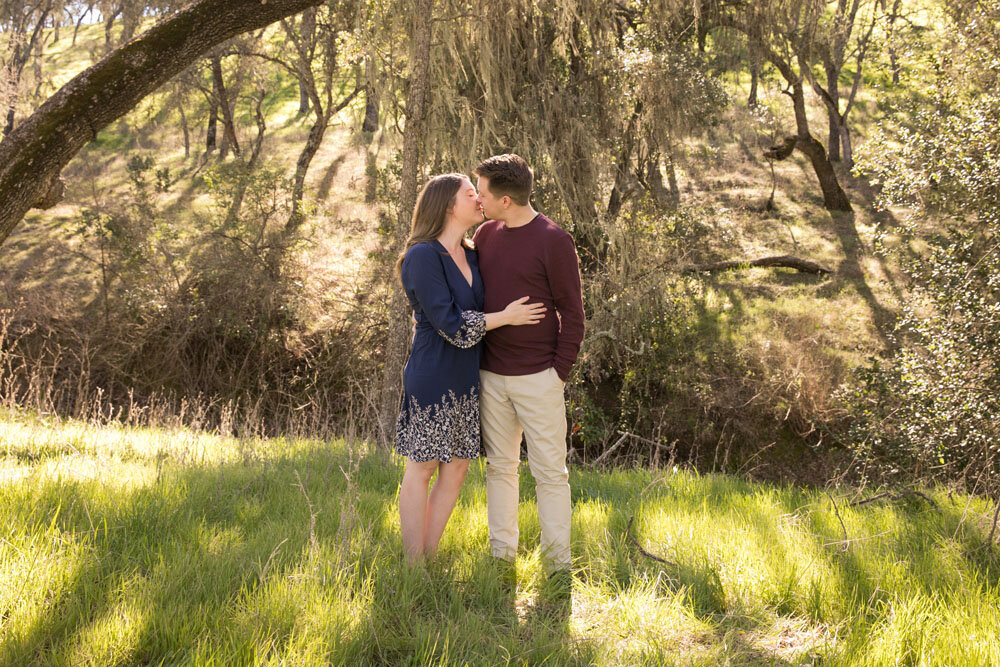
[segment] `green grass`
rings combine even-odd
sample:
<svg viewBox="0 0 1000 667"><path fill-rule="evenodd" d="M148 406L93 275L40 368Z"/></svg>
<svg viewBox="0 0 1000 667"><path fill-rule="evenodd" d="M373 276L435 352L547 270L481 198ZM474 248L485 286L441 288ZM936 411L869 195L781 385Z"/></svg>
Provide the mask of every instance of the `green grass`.
<svg viewBox="0 0 1000 667"><path fill-rule="evenodd" d="M523 541L512 589L488 556L483 465L474 464L438 557L423 570L403 567L396 504L401 462L342 442L289 439L245 441L192 431L101 426L17 412L0 413L0 663L5 664L425 664L1000 664L1000 559L983 545L990 507L983 501L934 492L936 507L921 500L848 507L849 489L834 493L750 483L729 477L672 471L573 469L575 573L570 607L548 595L537 551L538 531L530 474L524 470L520 519ZM624 533L631 515L634 534L647 550L673 562L668 566L641 555Z"/></svg>

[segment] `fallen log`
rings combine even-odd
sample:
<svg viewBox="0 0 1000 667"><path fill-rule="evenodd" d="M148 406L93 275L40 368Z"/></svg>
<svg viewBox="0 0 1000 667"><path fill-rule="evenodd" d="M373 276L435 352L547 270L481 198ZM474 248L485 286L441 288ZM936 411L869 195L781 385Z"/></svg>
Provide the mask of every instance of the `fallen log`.
<svg viewBox="0 0 1000 667"><path fill-rule="evenodd" d="M731 270L739 270L754 267L771 267L792 268L804 273L819 274L830 274L832 271L814 262L789 255L765 257L751 260L732 260L709 263L689 265L681 269L681 273L712 273Z"/></svg>

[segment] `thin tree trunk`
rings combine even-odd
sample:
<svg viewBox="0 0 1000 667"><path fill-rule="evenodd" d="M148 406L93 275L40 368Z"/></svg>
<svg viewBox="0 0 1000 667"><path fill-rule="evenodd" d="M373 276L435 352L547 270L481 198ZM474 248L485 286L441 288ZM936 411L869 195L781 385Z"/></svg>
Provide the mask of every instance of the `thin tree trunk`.
<svg viewBox="0 0 1000 667"><path fill-rule="evenodd" d="M888 50L892 75L892 80L893 84L898 86L900 82L900 73L901 67L894 41L895 33L895 23L899 15L901 0L894 0L892 7L887 20L888 26L888 41L889 45ZM883 12L885 8L885 0L883 0Z"/></svg>
<svg viewBox="0 0 1000 667"><path fill-rule="evenodd" d="M668 145L666 151L666 163L668 182L668 192L670 200L671 208L675 208L680 202L680 194L676 172L676 160L673 145Z"/></svg>
<svg viewBox="0 0 1000 667"><path fill-rule="evenodd" d="M755 63L751 63L750 69L751 77L751 85L747 105L751 109L756 108L758 104L758 92L759 66Z"/></svg>
<svg viewBox="0 0 1000 667"><path fill-rule="evenodd" d="M109 15L105 23L105 46L110 48L112 41L112 30L115 19L120 15L122 11L121 7L118 7Z"/></svg>
<svg viewBox="0 0 1000 667"><path fill-rule="evenodd" d="M190 138L189 127L184 109L184 103L183 99L179 97L178 100L178 109L181 121L184 143L184 155L186 160L190 155Z"/></svg>
<svg viewBox="0 0 1000 667"><path fill-rule="evenodd" d="M0 245L32 207L48 208L60 201L64 185L58 177L65 165L106 126L127 113L149 94L156 90L216 45L236 35L268 25L282 18L318 4L323 0L270 0L264 5L258 0L201 0L165 18L139 38L110 52L99 62L73 78L0 142Z"/></svg>
<svg viewBox="0 0 1000 667"><path fill-rule="evenodd" d="M72 46L76 47L78 32L83 22L87 15L91 13L94 3L87 3L87 6L84 12L82 12L78 20L76 21L72 40Z"/></svg>
<svg viewBox="0 0 1000 667"><path fill-rule="evenodd" d="M413 7L412 48L412 65L403 141L398 216L390 257L401 251L409 232L411 218L417 195L417 178L425 137L426 99L429 82L430 60L430 45L432 33L432 0L416 0ZM395 421L399 410L402 386L402 375L410 329L406 297L398 284L394 280L390 307L388 336L386 346L383 382L379 421L381 435L380 444L388 449L393 437Z"/></svg>
<svg viewBox="0 0 1000 667"><path fill-rule="evenodd" d="M37 43L40 47L41 43L38 39L51 8L52 2L49 0L35 25L31 36L25 44L17 44L7 67L9 80L13 91L6 114L3 136L7 136L13 131L16 111L16 104L18 96L17 89L19 87L24 68L31 56Z"/></svg>
<svg viewBox="0 0 1000 667"><path fill-rule="evenodd" d="M316 27L316 12L314 8L303 13L301 23L299 27L299 48L300 64L298 68L309 67L314 50ZM310 93L316 90L310 91L311 82L306 80L306 76L300 73L299 78L299 116L309 113L311 100ZM294 35L294 22L285 22L285 28L290 37Z"/></svg>
<svg viewBox="0 0 1000 667"><path fill-rule="evenodd" d="M236 134L232 106L225 86L221 62L221 56L216 55L212 59L212 73L214 90L218 92L218 103L221 110L224 128L223 143L220 153L219 159L224 160L231 145L235 156L240 156L240 149Z"/></svg>
<svg viewBox="0 0 1000 667"><path fill-rule="evenodd" d="M670 196L663 182L662 174L660 170L659 157L659 152L652 152L645 160L643 179L646 186L659 205L664 208L670 208Z"/></svg>
<svg viewBox="0 0 1000 667"><path fill-rule="evenodd" d="M306 115L310 110L310 104L309 95L304 84L299 80L299 94L300 92L298 115Z"/></svg>
<svg viewBox="0 0 1000 667"><path fill-rule="evenodd" d="M625 200L625 189L635 141L636 126L642 107L641 102L637 102L624 131L621 140L621 148L615 168L615 180L608 200L606 216L608 220L614 220L618 215Z"/></svg>
<svg viewBox="0 0 1000 667"><path fill-rule="evenodd" d="M293 179L292 202L291 211L286 224L286 231L291 234L300 226L303 220L302 205L306 176L310 165L320 146L329 122L328 116L317 110L316 119L310 130L305 144L298 158Z"/></svg>
<svg viewBox="0 0 1000 667"><path fill-rule="evenodd" d="M120 43L126 43L134 37L135 31L138 26L141 15L136 14L137 8L141 13L141 8L130 4L123 9L123 29L120 38Z"/></svg>
<svg viewBox="0 0 1000 667"><path fill-rule="evenodd" d="M217 93L213 83L213 93L210 97L208 118L206 132L206 151L210 152L215 150L217 146L218 100Z"/></svg>
<svg viewBox="0 0 1000 667"><path fill-rule="evenodd" d="M827 106L828 118L828 148L829 160L832 162L841 161L840 140L841 135L840 101L838 81L840 68L828 63L825 69L827 84L827 92L830 98Z"/></svg>
<svg viewBox="0 0 1000 667"><path fill-rule="evenodd" d="M844 166L849 170L853 169L853 153L850 132L845 119L840 128L840 140Z"/></svg>
<svg viewBox="0 0 1000 667"><path fill-rule="evenodd" d="M365 58L365 93L366 99L365 114L362 126L362 132L374 133L378 130L379 124L379 103L375 79L376 75L373 59L370 57Z"/></svg>
<svg viewBox="0 0 1000 667"><path fill-rule="evenodd" d="M377 169L376 154L372 147L376 133L379 127L379 104L375 79L376 75L373 58L369 55L365 60L365 95L366 99L365 114L362 126L362 135L366 141L365 170L365 203L372 203L376 200L377 188Z"/></svg>
<svg viewBox="0 0 1000 667"><path fill-rule="evenodd" d="M799 56L799 72L795 71L791 63L774 51L769 44L755 37L755 32L739 22L722 19L719 24L738 30L756 42L756 46L779 71L787 83L788 89L783 92L792 98L797 133L794 146L808 156L819 181L823 195L825 209L833 211L852 211L850 202L840 185L833 167L821 142L811 135L805 105L803 87L803 78L808 76L808 64ZM810 82L817 88L814 79L810 78Z"/></svg>

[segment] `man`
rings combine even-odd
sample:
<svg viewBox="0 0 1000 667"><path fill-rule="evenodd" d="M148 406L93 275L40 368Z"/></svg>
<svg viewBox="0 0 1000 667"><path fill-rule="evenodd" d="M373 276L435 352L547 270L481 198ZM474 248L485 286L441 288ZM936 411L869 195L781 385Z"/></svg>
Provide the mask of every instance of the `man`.
<svg viewBox="0 0 1000 667"><path fill-rule="evenodd" d="M501 309L513 300L528 295L532 303L541 301L547 309L544 319L533 327L497 327L486 334L480 377L482 434L487 458L487 502L491 553L502 560L513 561L518 545L518 471L522 431L527 442L528 461L535 483L543 555L549 572L568 571L571 565L570 540L571 504L566 457L567 424L564 401L564 384L577 358L585 330L579 264L572 236L546 217L534 210L529 201L534 177L526 162L517 155L509 154L487 158L475 170L481 206L486 220L474 234L485 291L485 313Z"/></svg>

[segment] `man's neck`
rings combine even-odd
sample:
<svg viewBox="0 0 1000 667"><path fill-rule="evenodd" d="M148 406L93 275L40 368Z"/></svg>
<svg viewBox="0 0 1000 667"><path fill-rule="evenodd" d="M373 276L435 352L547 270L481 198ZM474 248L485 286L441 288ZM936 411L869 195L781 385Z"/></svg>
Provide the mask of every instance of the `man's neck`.
<svg viewBox="0 0 1000 667"><path fill-rule="evenodd" d="M511 207L503 219L507 228L517 228L529 224L538 214L530 204L526 206Z"/></svg>

